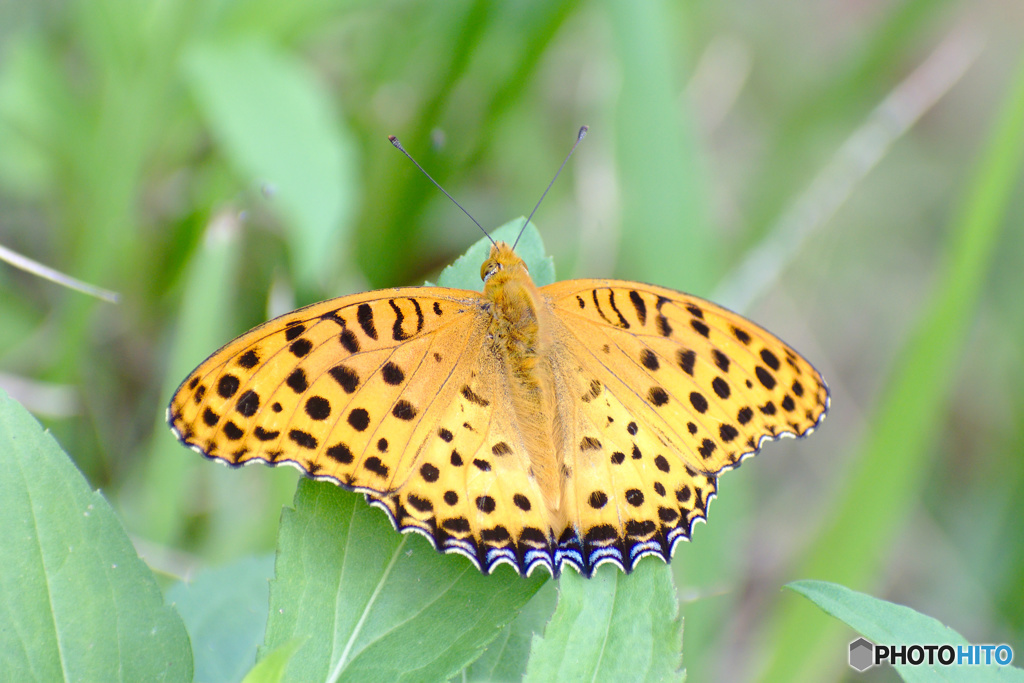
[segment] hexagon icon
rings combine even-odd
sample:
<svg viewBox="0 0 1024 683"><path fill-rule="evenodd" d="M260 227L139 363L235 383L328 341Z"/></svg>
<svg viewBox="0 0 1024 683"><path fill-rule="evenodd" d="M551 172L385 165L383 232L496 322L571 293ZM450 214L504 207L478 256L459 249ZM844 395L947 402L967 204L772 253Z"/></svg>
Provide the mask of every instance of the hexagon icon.
<svg viewBox="0 0 1024 683"><path fill-rule="evenodd" d="M849 645L849 665L861 673L873 665L873 643L862 637L852 641Z"/></svg>

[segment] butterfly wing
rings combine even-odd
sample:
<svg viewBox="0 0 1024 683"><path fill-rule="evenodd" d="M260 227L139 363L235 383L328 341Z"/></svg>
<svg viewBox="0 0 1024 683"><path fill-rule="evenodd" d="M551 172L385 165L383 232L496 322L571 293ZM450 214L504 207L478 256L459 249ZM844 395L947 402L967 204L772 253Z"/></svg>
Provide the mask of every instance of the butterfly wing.
<svg viewBox="0 0 1024 683"><path fill-rule="evenodd" d="M818 371L782 341L750 321L705 300L663 288L636 283L604 280L573 280L542 287L560 322L556 331L564 381L577 394L574 413L566 416L576 442L574 476L567 484L566 496L579 532L575 558L586 566L610 560L629 570L642 555L657 554L668 560L677 541L689 537L693 521L705 517L708 503L715 492L718 474L737 465L770 438L808 435L820 422L828 407L828 390Z"/></svg>
<svg viewBox="0 0 1024 683"><path fill-rule="evenodd" d="M478 292L419 287L372 292L318 303L265 323L227 344L200 365L175 392L167 415L180 441L208 457L236 467L253 462L295 465L309 476L364 492L372 503L387 510L397 528L426 534L440 550L463 553L486 571L504 561L527 573L536 562L547 563L549 541L541 493L528 474L529 466L511 402L506 370L487 348L486 300Z"/></svg>
<svg viewBox="0 0 1024 683"><path fill-rule="evenodd" d="M199 366L176 391L168 411L169 422L180 440L204 455L236 466L258 461L273 465L292 464L310 475L364 491L387 493L409 473L414 461L404 457L421 415L437 398L423 382L412 382L413 376L433 377L451 370L469 350L466 329L471 329L482 300L477 292L424 287L393 289L340 298L305 307L263 324L225 345Z"/></svg>

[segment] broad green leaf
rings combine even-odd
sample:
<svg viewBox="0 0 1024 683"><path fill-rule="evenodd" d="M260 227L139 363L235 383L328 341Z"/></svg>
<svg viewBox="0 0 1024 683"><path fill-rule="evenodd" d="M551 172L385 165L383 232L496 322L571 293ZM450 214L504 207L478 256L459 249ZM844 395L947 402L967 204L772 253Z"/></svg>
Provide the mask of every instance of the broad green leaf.
<svg viewBox="0 0 1024 683"><path fill-rule="evenodd" d="M556 581L548 581L527 604L517 618L502 631L488 646L485 652L466 669L464 678L456 677L455 681L486 683L519 683L522 679L529 659L530 649L534 635L541 633L551 617L556 605L557 597Z"/></svg>
<svg viewBox="0 0 1024 683"><path fill-rule="evenodd" d="M192 656L185 627L174 608L166 605L149 568L141 561L109 504L99 492L93 491L60 447L17 402L0 391L0 536L0 663L0 681L192 681Z"/></svg>
<svg viewBox="0 0 1024 683"><path fill-rule="evenodd" d="M829 614L839 619L876 644L893 645L928 644L957 646L970 644L962 635L933 618L922 614L908 607L885 601L830 582L811 580L803 580L786 584L789 588L805 596ZM952 665L946 666L936 665L895 665L896 670L906 682L947 681L954 683L982 681L1024 683L1024 670L1008 666L991 665L985 666Z"/></svg>
<svg viewBox="0 0 1024 683"><path fill-rule="evenodd" d="M486 577L466 558L439 554L418 534L398 535L384 513L369 506L362 497L328 483L302 480L296 493L295 508L283 511L275 577L271 584L270 616L261 656L294 637L317 634L304 644L288 666L285 681L414 681L447 679L473 661L548 578L541 572L526 580L505 565Z"/></svg>
<svg viewBox="0 0 1024 683"><path fill-rule="evenodd" d="M224 566L202 570L189 580L176 583L166 593L167 600L176 607L189 633L195 660L195 677L197 681L212 682L240 681L253 666L258 646L263 640L267 618L269 594L268 582L273 575L274 560L272 555L239 560Z"/></svg>
<svg viewBox="0 0 1024 683"><path fill-rule="evenodd" d="M280 683L284 678L286 668L291 659L301 646L303 640L296 638L286 642L274 650L253 667L241 682L244 683Z"/></svg>
<svg viewBox="0 0 1024 683"><path fill-rule="evenodd" d="M524 217L509 222L491 232L491 238L496 242L503 241L513 245L519 237L516 252L525 262L535 284L539 287L554 282L555 275L553 260L545 254L545 249L536 225L532 221L520 238ZM486 236L475 243L452 264L444 269L438 279L438 286L475 290L479 291L482 287L480 271L482 265L490 253L491 241Z"/></svg>
<svg viewBox="0 0 1024 683"><path fill-rule="evenodd" d="M617 568L607 565L600 568L590 580L570 571L565 573L559 583L559 601L553 617L543 635L535 637L525 679L526 683L539 683L547 681L682 681L685 677L682 667L682 627L675 588L668 565L650 559L640 562L632 574L626 575Z"/></svg>
<svg viewBox="0 0 1024 683"><path fill-rule="evenodd" d="M335 116L326 91L298 61L263 42L253 39L238 42L197 46L188 53L184 62L185 73L202 113L235 168L253 183L268 189L271 205L279 207L291 232L293 274L308 286L325 280L338 257L337 250L343 240L355 208L355 147L341 121Z"/></svg>

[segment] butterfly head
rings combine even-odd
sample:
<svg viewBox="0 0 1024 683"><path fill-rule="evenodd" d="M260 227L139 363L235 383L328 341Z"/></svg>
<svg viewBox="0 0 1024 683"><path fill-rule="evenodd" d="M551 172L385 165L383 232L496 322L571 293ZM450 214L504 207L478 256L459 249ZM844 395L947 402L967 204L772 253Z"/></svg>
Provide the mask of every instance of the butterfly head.
<svg viewBox="0 0 1024 683"><path fill-rule="evenodd" d="M491 248L490 255L481 268L481 277L485 284L492 284L491 279L498 275L497 281L506 281L510 279L525 277L529 278L528 269L524 261L516 254L511 246L504 242L496 242Z"/></svg>

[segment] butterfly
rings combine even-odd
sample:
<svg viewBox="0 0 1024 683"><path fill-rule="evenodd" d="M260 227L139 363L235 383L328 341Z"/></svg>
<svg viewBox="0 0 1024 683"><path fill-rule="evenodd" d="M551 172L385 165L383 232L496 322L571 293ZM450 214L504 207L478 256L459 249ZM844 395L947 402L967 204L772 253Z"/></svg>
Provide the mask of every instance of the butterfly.
<svg viewBox="0 0 1024 683"><path fill-rule="evenodd" d="M619 280L577 279L536 287L523 260L506 242L494 242L481 268L483 292L432 286L395 288L347 296L307 306L260 325L219 349L188 376L172 397L167 418L180 441L207 457L235 467L256 462L293 465L310 477L364 493L368 502L384 510L398 531L422 533L442 552L463 554L485 573L506 562L525 575L542 566L556 576L568 565L587 576L607 561L628 572L647 554L669 561L678 542L689 539L694 522L704 519L720 475L756 452L767 439L810 434L826 414L830 394L820 374L791 348L755 323L703 299L657 286Z"/></svg>

